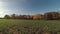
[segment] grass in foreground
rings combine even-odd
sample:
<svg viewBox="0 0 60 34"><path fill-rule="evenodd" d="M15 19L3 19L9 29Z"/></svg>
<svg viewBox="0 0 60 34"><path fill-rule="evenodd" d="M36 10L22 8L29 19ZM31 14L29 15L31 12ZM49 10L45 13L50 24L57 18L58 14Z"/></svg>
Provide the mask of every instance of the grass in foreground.
<svg viewBox="0 0 60 34"><path fill-rule="evenodd" d="M36 32L36 33L37 34L37 32L43 31L44 31L45 34L46 32L49 33L50 31L57 32L55 31L60 31L60 21L58 20L47 20L49 21L45 20L20 20L8 19L0 19L0 29L1 33L5 34L3 33L8 34L22 34L20 33L25 34L31 34L31 32L34 33L32 32Z"/></svg>

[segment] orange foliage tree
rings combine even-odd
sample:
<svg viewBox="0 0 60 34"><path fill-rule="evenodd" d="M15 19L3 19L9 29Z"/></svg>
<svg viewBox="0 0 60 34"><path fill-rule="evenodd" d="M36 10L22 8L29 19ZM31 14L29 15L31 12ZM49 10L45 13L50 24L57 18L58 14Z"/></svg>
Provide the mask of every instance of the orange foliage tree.
<svg viewBox="0 0 60 34"><path fill-rule="evenodd" d="M33 18L34 20L38 20L42 19L42 15L40 14L35 14Z"/></svg>

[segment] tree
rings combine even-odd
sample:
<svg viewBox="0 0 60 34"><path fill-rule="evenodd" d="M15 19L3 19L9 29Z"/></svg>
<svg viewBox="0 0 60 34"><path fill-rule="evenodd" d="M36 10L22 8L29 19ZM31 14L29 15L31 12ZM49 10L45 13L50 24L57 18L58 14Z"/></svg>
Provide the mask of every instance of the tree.
<svg viewBox="0 0 60 34"><path fill-rule="evenodd" d="M58 12L54 12L52 13L53 19L53 20L57 20L59 17L59 13Z"/></svg>
<svg viewBox="0 0 60 34"><path fill-rule="evenodd" d="M44 14L44 19L51 20L57 20L59 17L59 13L57 12L49 12Z"/></svg>
<svg viewBox="0 0 60 34"><path fill-rule="evenodd" d="M11 17L12 19L16 19L16 15L14 14L12 14Z"/></svg>
<svg viewBox="0 0 60 34"><path fill-rule="evenodd" d="M29 19L33 19L33 15L32 17L31 15Z"/></svg>
<svg viewBox="0 0 60 34"><path fill-rule="evenodd" d="M10 16L9 15L5 15L4 18L9 19L10 19Z"/></svg>
<svg viewBox="0 0 60 34"><path fill-rule="evenodd" d="M27 15L26 18L29 19L33 19L33 16L29 15Z"/></svg>
<svg viewBox="0 0 60 34"><path fill-rule="evenodd" d="M59 14L59 20L60 18L60 12Z"/></svg>
<svg viewBox="0 0 60 34"><path fill-rule="evenodd" d="M48 13L45 13L44 15L44 19L49 20L53 19L52 18L52 14Z"/></svg>
<svg viewBox="0 0 60 34"><path fill-rule="evenodd" d="M40 14L35 14L33 18L35 20L40 20L42 17L42 15Z"/></svg>

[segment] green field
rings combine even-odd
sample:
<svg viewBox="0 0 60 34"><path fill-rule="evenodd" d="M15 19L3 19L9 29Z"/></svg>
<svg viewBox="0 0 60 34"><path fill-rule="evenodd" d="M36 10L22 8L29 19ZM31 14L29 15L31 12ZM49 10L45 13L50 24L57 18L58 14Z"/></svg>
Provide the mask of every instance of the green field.
<svg viewBox="0 0 60 34"><path fill-rule="evenodd" d="M22 34L26 33L27 32L31 32L35 31L42 30L46 32L53 31L59 31L60 29L60 20L19 20L15 19L17 20L13 19L0 19L0 30L1 32L5 32L7 34L11 33L9 31L9 29L14 30L17 32L16 30L21 31ZM45 26L46 26L46 27L45 28Z"/></svg>

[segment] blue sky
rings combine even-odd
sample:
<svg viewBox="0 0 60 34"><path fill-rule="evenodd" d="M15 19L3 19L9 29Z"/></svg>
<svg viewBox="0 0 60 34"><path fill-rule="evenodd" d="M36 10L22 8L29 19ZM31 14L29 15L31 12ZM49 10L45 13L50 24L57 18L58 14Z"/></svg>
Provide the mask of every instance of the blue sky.
<svg viewBox="0 0 60 34"><path fill-rule="evenodd" d="M14 14L12 13L19 14L25 14L23 15L27 14L25 15L29 14L27 15L33 15L38 13L43 14L46 12L55 11L60 11L60 0L0 0L0 17L2 17L7 14Z"/></svg>

